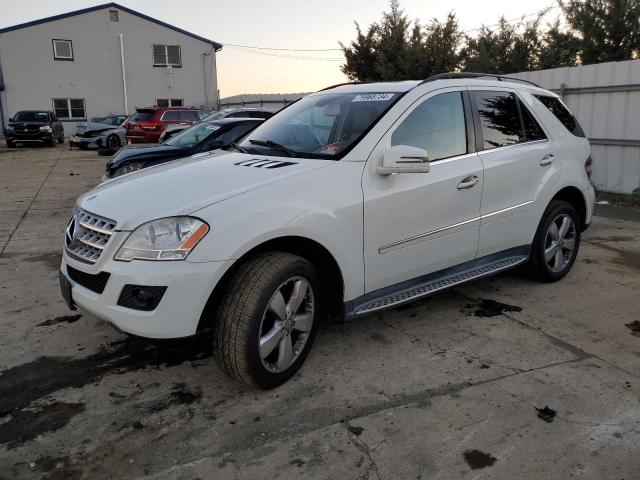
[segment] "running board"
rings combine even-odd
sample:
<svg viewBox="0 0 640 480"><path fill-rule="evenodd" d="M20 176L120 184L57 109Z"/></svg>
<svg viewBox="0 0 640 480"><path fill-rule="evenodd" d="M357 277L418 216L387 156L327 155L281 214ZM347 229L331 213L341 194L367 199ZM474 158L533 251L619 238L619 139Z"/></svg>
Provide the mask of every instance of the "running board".
<svg viewBox="0 0 640 480"><path fill-rule="evenodd" d="M527 261L529 254L529 246L509 250L478 259L406 282L370 293L345 304L345 318L349 319L392 308L421 299L439 291L470 281L492 275L505 270L511 269Z"/></svg>

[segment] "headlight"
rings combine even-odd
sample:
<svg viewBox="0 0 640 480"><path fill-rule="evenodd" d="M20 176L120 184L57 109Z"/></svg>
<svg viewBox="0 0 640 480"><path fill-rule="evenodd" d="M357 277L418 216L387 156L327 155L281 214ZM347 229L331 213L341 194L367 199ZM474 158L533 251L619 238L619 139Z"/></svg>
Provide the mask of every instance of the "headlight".
<svg viewBox="0 0 640 480"><path fill-rule="evenodd" d="M149 260L184 260L190 252L209 231L208 225L199 219L188 217L170 217L149 222L140 226L128 237L115 256L115 260L130 261L134 259Z"/></svg>
<svg viewBox="0 0 640 480"><path fill-rule="evenodd" d="M116 177L129 173L142 169L145 165L145 162L139 161L141 162L133 162L123 165L125 166L120 167L115 171L114 176L115 177Z"/></svg>
<svg viewBox="0 0 640 480"><path fill-rule="evenodd" d="M40 131L44 131L49 132L51 131L51 127L49 126L41 126L40 129Z"/></svg>
<svg viewBox="0 0 640 480"><path fill-rule="evenodd" d="M11 131L15 128L9 125L7 125L6 127L5 125L5 130L10 131Z"/></svg>

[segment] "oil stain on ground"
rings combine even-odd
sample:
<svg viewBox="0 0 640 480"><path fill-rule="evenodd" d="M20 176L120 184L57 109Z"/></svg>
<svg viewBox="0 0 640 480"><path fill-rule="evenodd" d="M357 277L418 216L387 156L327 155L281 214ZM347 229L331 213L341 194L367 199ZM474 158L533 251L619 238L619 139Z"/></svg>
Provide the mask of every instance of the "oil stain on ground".
<svg viewBox="0 0 640 480"><path fill-rule="evenodd" d="M49 319L37 325L38 326L50 326L59 324L64 323L74 323L79 320L83 316L80 314L73 315L69 315L59 316L52 319Z"/></svg>
<svg viewBox="0 0 640 480"><path fill-rule="evenodd" d="M481 299L478 305L471 305L468 307L472 308L479 307L474 311L474 315L478 317L492 317L501 315L505 312L518 312L522 311L522 307L511 305L506 304L490 299Z"/></svg>
<svg viewBox="0 0 640 480"><path fill-rule="evenodd" d="M475 449L471 450L466 450L463 454L465 460L471 469L475 470L484 468L492 466L497 460L496 458L491 455Z"/></svg>

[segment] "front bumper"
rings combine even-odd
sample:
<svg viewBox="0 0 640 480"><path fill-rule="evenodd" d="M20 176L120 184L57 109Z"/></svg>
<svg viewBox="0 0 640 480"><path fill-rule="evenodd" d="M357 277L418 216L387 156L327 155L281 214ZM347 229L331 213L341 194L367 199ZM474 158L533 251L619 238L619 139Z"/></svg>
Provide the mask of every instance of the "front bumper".
<svg viewBox="0 0 640 480"><path fill-rule="evenodd" d="M143 261L119 262L101 259L94 265L89 265L74 259L65 252L61 266L61 273L71 285L71 295L73 304L79 308L113 324L119 330L142 337L162 339L187 337L194 335L197 331L201 315L213 289L229 266L230 261L198 263L186 261ZM167 286L166 290L157 307L151 311L143 311L118 305L118 301L126 284L148 286ZM102 293L97 293L71 279L66 266L94 276L104 271L110 274Z"/></svg>
<svg viewBox="0 0 640 480"><path fill-rule="evenodd" d="M36 142L41 143L50 142L54 138L52 132L42 132L38 131L32 132L20 132L15 130L9 131L5 130L5 139L12 142L18 143L25 142Z"/></svg>
<svg viewBox="0 0 640 480"><path fill-rule="evenodd" d="M69 147L89 147L102 148L105 144L105 140L103 136L93 137L82 137L75 135L69 138Z"/></svg>

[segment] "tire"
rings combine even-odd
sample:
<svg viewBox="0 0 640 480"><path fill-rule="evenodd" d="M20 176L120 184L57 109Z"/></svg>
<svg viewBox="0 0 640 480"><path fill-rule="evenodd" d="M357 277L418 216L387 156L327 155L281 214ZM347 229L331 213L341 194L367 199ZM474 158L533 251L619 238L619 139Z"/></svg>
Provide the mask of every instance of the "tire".
<svg viewBox="0 0 640 480"><path fill-rule="evenodd" d="M58 144L64 144L65 139L64 135L61 135L57 140Z"/></svg>
<svg viewBox="0 0 640 480"><path fill-rule="evenodd" d="M112 134L107 137L106 143L106 147L112 151L116 151L120 148L121 144L120 139L117 135L113 134Z"/></svg>
<svg viewBox="0 0 640 480"><path fill-rule="evenodd" d="M264 389L273 388L283 383L296 373L305 361L313 342L321 316L322 298L319 278L313 265L305 259L288 253L268 252L253 259L241 266L226 286L225 291L214 314L213 346L214 356L224 373L246 384L251 384ZM260 346L260 339L272 341L264 343L264 351ZM294 297L296 289L305 294ZM299 307L295 308L296 300L300 300Z"/></svg>
<svg viewBox="0 0 640 480"><path fill-rule="evenodd" d="M78 148L81 150L87 150L88 148L87 144L81 142L78 144Z"/></svg>
<svg viewBox="0 0 640 480"><path fill-rule="evenodd" d="M15 148L15 143L8 141L6 142L7 148Z"/></svg>
<svg viewBox="0 0 640 480"><path fill-rule="evenodd" d="M55 147L56 145L56 140L53 138L49 139L46 144L48 147Z"/></svg>
<svg viewBox="0 0 640 480"><path fill-rule="evenodd" d="M552 201L545 211L541 220L532 245L530 257L526 267L528 275L535 280L543 282L555 282L564 277L571 269L579 252L581 229L581 220L573 206L563 201ZM569 222L564 230L565 221Z"/></svg>

